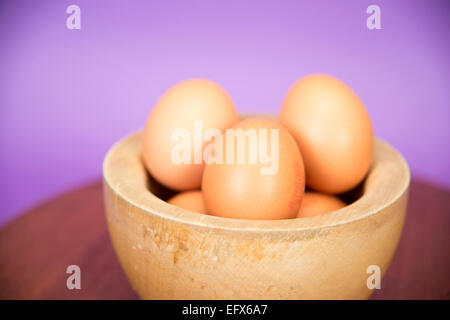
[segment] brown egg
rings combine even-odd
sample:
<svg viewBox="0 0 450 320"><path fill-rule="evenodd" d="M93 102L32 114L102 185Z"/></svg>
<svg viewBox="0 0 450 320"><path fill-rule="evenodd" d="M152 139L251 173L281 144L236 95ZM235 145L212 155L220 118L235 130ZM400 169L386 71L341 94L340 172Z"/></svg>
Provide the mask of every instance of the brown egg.
<svg viewBox="0 0 450 320"><path fill-rule="evenodd" d="M200 187L203 168L202 149L215 139L205 140L204 132L209 129L223 130L238 122L239 118L232 101L226 91L217 84L211 81L202 79L192 79L180 83L169 89L159 100L150 113L143 133L142 152L145 165L152 176L163 185L176 190L183 190L196 189Z"/></svg>
<svg viewBox="0 0 450 320"><path fill-rule="evenodd" d="M187 191L179 193L174 196L167 201L171 204L176 206L192 211L205 214L207 213L204 204L203 197L201 191L195 190L197 191Z"/></svg>
<svg viewBox="0 0 450 320"><path fill-rule="evenodd" d="M203 175L202 188L207 213L218 216L240 219L279 219L292 218L296 216L304 190L304 168L301 155L294 140L286 128L276 121L264 118L251 118L238 123L231 130L227 130L218 142L217 150L222 150L224 155L220 156L214 153L214 162L207 162ZM247 137L241 140L235 138L233 132L242 134L246 133ZM217 159L223 159L222 163Z"/></svg>
<svg viewBox="0 0 450 320"><path fill-rule="evenodd" d="M314 74L297 81L288 92L283 102L280 117L281 123L285 125L294 137L301 151L304 160L307 186L317 190L328 193L340 193L350 190L362 181L369 169L372 160L374 145L374 136L371 122L368 113L358 96L345 84L341 81L328 75Z"/></svg>
<svg viewBox="0 0 450 320"><path fill-rule="evenodd" d="M335 196L331 195L308 191L304 193L301 204L300 209L297 215L297 218L311 217L331 212L342 208L346 206L345 202Z"/></svg>

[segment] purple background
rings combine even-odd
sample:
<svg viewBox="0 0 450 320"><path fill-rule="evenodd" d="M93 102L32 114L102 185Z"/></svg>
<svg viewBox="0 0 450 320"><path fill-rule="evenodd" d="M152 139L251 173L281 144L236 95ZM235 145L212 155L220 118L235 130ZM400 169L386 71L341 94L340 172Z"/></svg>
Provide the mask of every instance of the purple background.
<svg viewBox="0 0 450 320"><path fill-rule="evenodd" d="M219 83L230 93L240 113L276 113L289 86L297 79L312 72L325 72L340 78L353 88L364 102L372 118L376 134L389 142L401 151L409 163L414 176L450 190L449 97L450 1L384 1L378 0L332 1L217 1L112 1L108 0L34 1L1 0L0 8L0 224L32 206L73 188L100 179L102 160L109 147L121 137L142 127L153 104L164 91L178 81L192 77L208 77ZM66 29L66 7L74 3L81 7L82 30ZM380 5L382 30L367 30L366 25L366 8L371 4Z"/></svg>

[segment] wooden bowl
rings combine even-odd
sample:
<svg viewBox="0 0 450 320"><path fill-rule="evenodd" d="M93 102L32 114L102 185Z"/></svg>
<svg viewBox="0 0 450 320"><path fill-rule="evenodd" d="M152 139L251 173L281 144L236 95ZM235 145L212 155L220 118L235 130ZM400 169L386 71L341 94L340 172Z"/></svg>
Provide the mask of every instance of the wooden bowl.
<svg viewBox="0 0 450 320"><path fill-rule="evenodd" d="M279 220L241 220L217 217L193 212L170 205L158 197L168 197L168 191L155 182L148 174L141 159L141 134L135 134L116 143L108 153L103 163L104 183L104 197L107 221L112 242L120 262L131 284L142 299L366 299L372 292L367 286L367 268L371 265L379 266L383 276L391 261L401 234L406 211L410 174L407 164L400 154L386 143L376 139L373 163L367 177L358 189L361 197L344 208L325 215L308 218Z"/></svg>

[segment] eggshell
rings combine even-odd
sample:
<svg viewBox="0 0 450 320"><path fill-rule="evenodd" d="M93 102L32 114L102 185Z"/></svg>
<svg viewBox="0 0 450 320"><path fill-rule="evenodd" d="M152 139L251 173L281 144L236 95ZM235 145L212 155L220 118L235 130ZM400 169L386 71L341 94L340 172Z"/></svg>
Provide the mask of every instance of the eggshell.
<svg viewBox="0 0 450 320"><path fill-rule="evenodd" d="M202 182L202 190L206 208L209 214L224 217L240 219L277 219L292 218L296 216L304 190L305 182L303 160L294 140L286 128L276 121L264 118L251 118L238 123L232 129L241 129L246 132L250 129L254 129L259 139L264 135L268 138L267 154L274 154L273 160L265 163L259 161L250 164L251 155L256 157L262 145L258 142L258 148L252 148L249 143L250 139L246 139L245 162L240 164L237 162L238 148L236 139L230 139L226 133L220 138L226 151L227 141L231 141L230 145L235 146L234 162L212 163L206 164ZM274 164L278 160L278 170L274 170L267 174L262 174L261 168L268 168L270 163ZM271 135L272 129L278 130L279 138L272 140ZM278 141L279 150L277 155L274 141ZM265 133L258 129L268 129Z"/></svg>
<svg viewBox="0 0 450 320"><path fill-rule="evenodd" d="M350 190L362 181L369 169L372 160L374 145L374 136L371 122L367 111L358 96L343 82L331 76L320 74L314 74L301 79L292 86L285 97L280 114L280 120L288 129L294 137L301 151L305 165L306 181L307 185L316 190L328 193L340 193Z"/></svg>
<svg viewBox="0 0 450 320"><path fill-rule="evenodd" d="M239 118L232 101L226 91L217 84L211 81L203 79L192 79L180 83L171 88L161 97L152 110L148 118L143 134L142 152L144 164L152 176L159 182L167 187L178 190L200 189L203 166L203 162L197 163L193 155L200 154L205 146L212 141L202 141L196 144L198 132L194 132L194 125L195 121L201 121L202 129L200 135L209 128L215 128L221 130L229 127L238 122ZM189 132L191 139L192 156L190 163L174 163L172 156L173 149L178 142L172 139L174 131L179 129Z"/></svg>
<svg viewBox="0 0 450 320"><path fill-rule="evenodd" d="M201 191L195 190L197 191L187 191L179 193L174 196L168 200L168 203L188 210L200 213L206 214L206 210L204 204L203 197Z"/></svg>
<svg viewBox="0 0 450 320"><path fill-rule="evenodd" d="M297 215L297 218L311 217L331 212L342 208L346 206L345 202L335 196L321 193L307 191L304 194L301 204L300 209Z"/></svg>

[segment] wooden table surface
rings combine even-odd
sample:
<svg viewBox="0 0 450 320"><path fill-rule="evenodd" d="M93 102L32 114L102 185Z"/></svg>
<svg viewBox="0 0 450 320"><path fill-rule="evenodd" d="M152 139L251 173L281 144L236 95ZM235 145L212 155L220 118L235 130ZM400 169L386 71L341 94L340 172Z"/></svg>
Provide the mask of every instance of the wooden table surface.
<svg viewBox="0 0 450 320"><path fill-rule="evenodd" d="M57 198L30 211L0 229L0 299L136 299L137 295L132 290L115 256L106 226L101 183L96 183ZM413 179L411 185L409 206L403 233L395 256L382 282L380 291L376 289L371 299L450 299L450 192L435 187ZM78 265L81 270L81 290L68 290L66 286L67 275L66 268L70 265Z"/></svg>

